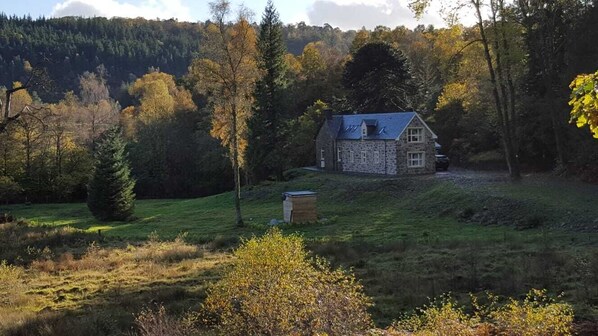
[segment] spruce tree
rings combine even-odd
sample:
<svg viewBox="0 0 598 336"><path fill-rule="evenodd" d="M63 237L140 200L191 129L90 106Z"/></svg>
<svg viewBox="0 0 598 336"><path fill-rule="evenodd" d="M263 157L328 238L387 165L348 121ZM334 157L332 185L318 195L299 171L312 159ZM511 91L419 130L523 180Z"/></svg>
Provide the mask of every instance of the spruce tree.
<svg viewBox="0 0 598 336"><path fill-rule="evenodd" d="M131 170L126 155L125 142L121 135L120 128L114 127L103 133L96 145L94 169L91 179L88 185L88 194L87 205L94 217L103 221L126 220L133 216L135 196L133 190L135 185L135 181L131 176Z"/></svg>
<svg viewBox="0 0 598 336"><path fill-rule="evenodd" d="M285 78L286 67L284 59L286 48L283 40L282 23L272 1L270 0L265 9L260 26L260 32L257 43L258 53L258 66L263 75L257 82L254 94L255 100L252 111L252 116L248 121L248 146L246 154L247 166L254 180L262 180L272 175L282 178L283 167L282 148L282 113L284 109L283 93L286 85Z"/></svg>

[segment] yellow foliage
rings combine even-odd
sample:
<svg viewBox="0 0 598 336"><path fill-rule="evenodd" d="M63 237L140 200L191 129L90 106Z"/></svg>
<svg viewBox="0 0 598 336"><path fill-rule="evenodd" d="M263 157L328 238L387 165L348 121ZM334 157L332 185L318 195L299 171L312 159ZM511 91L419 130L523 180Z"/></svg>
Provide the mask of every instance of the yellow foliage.
<svg viewBox="0 0 598 336"><path fill-rule="evenodd" d="M454 102L458 102L462 104L464 109L468 110L475 104L475 100L478 95L479 91L476 85L470 85L467 83L459 82L454 83L450 83L445 85L436 105L436 110L439 110Z"/></svg>
<svg viewBox="0 0 598 336"><path fill-rule="evenodd" d="M571 122L576 122L577 127L589 126L590 130L593 134L593 137L598 139L598 71L593 74L585 74L579 75L571 82L570 87L572 91L569 105L572 106L571 115Z"/></svg>
<svg viewBox="0 0 598 336"><path fill-rule="evenodd" d="M318 43L321 44L321 42L309 42L304 48L301 56L300 57L300 61L303 71L307 78L314 78L326 68L326 66L318 45Z"/></svg>
<svg viewBox="0 0 598 336"><path fill-rule="evenodd" d="M509 303L489 314L497 330L499 335L536 336L559 336L572 335L572 326L574 314L572 308L569 304L555 302L547 297L545 290L531 290L522 303L511 298Z"/></svg>
<svg viewBox="0 0 598 336"><path fill-rule="evenodd" d="M173 76L162 72L151 72L136 81L129 89L129 94L139 98L140 105L135 114L138 120L146 124L159 119L168 118L178 111L188 111L196 108L192 100L191 93L187 90L181 87L176 86ZM128 113L132 112L128 109Z"/></svg>
<svg viewBox="0 0 598 336"><path fill-rule="evenodd" d="M355 280L354 276L341 270L331 270L328 264L320 259L313 260L309 259L302 239L296 235L284 236L280 231L275 229L263 236L246 241L234 253L236 258L230 271L210 289L204 307L207 312L215 315L219 326L224 335L349 335L367 330L372 325L367 309L371 300L363 294L362 286Z"/></svg>
<svg viewBox="0 0 598 336"><path fill-rule="evenodd" d="M16 303L19 299L24 286L23 279L25 273L23 268L7 264L3 259L0 263L0 307L5 306L10 306Z"/></svg>
<svg viewBox="0 0 598 336"><path fill-rule="evenodd" d="M289 72L296 76L299 76L302 71L303 71L301 61L300 63L299 59L292 54L291 53L287 53L284 57L284 61L288 72Z"/></svg>
<svg viewBox="0 0 598 336"><path fill-rule="evenodd" d="M251 108L253 101L253 89L259 74L256 61L256 32L245 19L240 19L233 25L221 31L217 25L211 23L207 28L207 49L205 53L208 57L194 60L189 69L189 77L195 81L195 90L209 97L213 110L211 135L221 141L229 150L232 158L236 150L239 166L243 166L243 159L247 141L247 128L246 123L251 114ZM234 148L234 139L238 146Z"/></svg>
<svg viewBox="0 0 598 336"><path fill-rule="evenodd" d="M438 302L417 310L415 314L403 318L393 324L389 331L388 335L401 336L405 335L418 336L488 336L492 335L501 336L565 336L572 335L573 311L571 305L564 303L558 303L548 298L544 290L532 290L522 302L512 299L502 306L498 304L498 298L489 294L490 303L486 306L480 306L472 295L472 304L476 312L472 315L467 314L451 299L444 297Z"/></svg>
<svg viewBox="0 0 598 336"><path fill-rule="evenodd" d="M481 335L478 331L478 327L480 326L480 322L478 318L474 318L464 313L462 309L457 306L456 302L444 296L441 301L417 310L417 313L394 323L392 327L398 334L407 333L411 333L418 336L470 336Z"/></svg>
<svg viewBox="0 0 598 336"><path fill-rule="evenodd" d="M13 93L11 97L11 109L14 113L18 113L22 111L25 107L33 104L33 100L31 95L29 94L28 90L20 90ZM17 81L13 83L13 88L17 88L22 86L22 83Z"/></svg>
<svg viewBox="0 0 598 336"><path fill-rule="evenodd" d="M363 29L359 31L358 31L355 36L352 42L351 48L350 48L352 53L354 53L370 41L370 34L368 30Z"/></svg>

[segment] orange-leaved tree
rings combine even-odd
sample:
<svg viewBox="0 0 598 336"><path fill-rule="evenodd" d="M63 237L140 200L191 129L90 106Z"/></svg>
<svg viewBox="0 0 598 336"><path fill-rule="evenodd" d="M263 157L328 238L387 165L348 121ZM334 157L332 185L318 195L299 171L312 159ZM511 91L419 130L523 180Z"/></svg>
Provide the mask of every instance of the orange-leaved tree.
<svg viewBox="0 0 598 336"><path fill-rule="evenodd" d="M191 79L195 81L195 89L208 97L213 113L211 135L221 140L222 144L228 148L234 174L235 190L234 196L237 226L243 226L240 203L240 170L243 165L243 158L247 143L247 120L250 115L253 101L253 93L258 74L256 59L256 34L248 19L248 11L241 8L234 23L230 24L227 20L231 13L231 3L226 0L218 0L210 4L213 20L206 30L206 40L202 49L202 57L193 61L189 70Z"/></svg>

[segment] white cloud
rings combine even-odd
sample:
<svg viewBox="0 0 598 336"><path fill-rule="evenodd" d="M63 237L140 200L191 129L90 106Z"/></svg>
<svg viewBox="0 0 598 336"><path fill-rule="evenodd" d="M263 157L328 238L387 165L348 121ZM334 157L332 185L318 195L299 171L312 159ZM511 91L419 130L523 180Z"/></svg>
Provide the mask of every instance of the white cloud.
<svg viewBox="0 0 598 336"><path fill-rule="evenodd" d="M307 13L310 24L321 25L325 23L345 29L358 29L362 27L372 29L379 25L387 26L392 28L402 25L412 28L420 24L428 25L432 24L438 27L446 25L438 12L437 8L433 8L429 11L419 20L415 18L413 13L408 7L409 0L315 0L312 5L308 8Z"/></svg>
<svg viewBox="0 0 598 336"><path fill-rule="evenodd" d="M65 0L55 5L51 15L54 17L73 16L94 17L92 16L113 17L143 17L149 19L154 19L158 18L165 19L176 18L182 21L192 21L189 8L183 5L181 0L144 0L137 4L133 4L127 1L109 0Z"/></svg>

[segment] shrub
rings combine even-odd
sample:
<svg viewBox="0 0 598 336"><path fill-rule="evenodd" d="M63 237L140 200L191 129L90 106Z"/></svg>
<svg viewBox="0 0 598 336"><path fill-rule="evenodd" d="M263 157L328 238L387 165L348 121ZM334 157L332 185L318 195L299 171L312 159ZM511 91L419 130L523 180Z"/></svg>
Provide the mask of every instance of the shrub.
<svg viewBox="0 0 598 336"><path fill-rule="evenodd" d="M500 335L537 336L553 336L572 335L573 309L569 304L556 302L548 297L545 290L531 290L522 303L512 299L504 306L490 313L490 316Z"/></svg>
<svg viewBox="0 0 598 336"><path fill-rule="evenodd" d="M2 260L0 263L0 306L4 305L9 306L15 304L20 298L22 290L24 286L23 279L24 273L24 269L20 267L9 265L6 261Z"/></svg>
<svg viewBox="0 0 598 336"><path fill-rule="evenodd" d="M471 336L482 335L482 330L483 326L478 318L473 317L463 312L462 308L458 307L457 303L446 295L438 301L434 302L428 306L416 310L416 314L407 316L393 324L392 329L396 335L408 335L425 336L429 335L450 336Z"/></svg>
<svg viewBox="0 0 598 336"><path fill-rule="evenodd" d="M472 303L476 313L471 315L464 312L454 301L446 297L421 309L417 309L415 314L404 317L398 321L394 322L387 334L398 336L406 335L415 336L488 336L492 335L511 336L565 336L572 335L573 319L573 311L570 305L565 303L558 303L547 297L546 291L532 290L522 302L512 299L503 305L499 305L497 297L489 295L489 304L481 306L473 296Z"/></svg>
<svg viewBox="0 0 598 336"><path fill-rule="evenodd" d="M8 203L9 202L16 201L23 192L23 188L16 182L10 177L6 176L0 176L0 202L4 202Z"/></svg>
<svg viewBox="0 0 598 336"><path fill-rule="evenodd" d="M313 335L317 334L340 335L350 335L364 331L372 325L367 309L371 304L370 299L363 294L362 287L353 276L340 269L334 270L322 259L309 259L302 239L296 235L284 236L278 229L273 229L262 237L244 241L234 254L236 258L233 262L232 269L210 289L204 307L206 312L216 317L216 321L224 335Z"/></svg>
<svg viewBox="0 0 598 336"><path fill-rule="evenodd" d="M182 320L178 319L167 314L164 307L162 305L156 309L145 308L135 319L135 323L138 329L138 336L188 336L198 334L198 332L192 325L192 321Z"/></svg>

